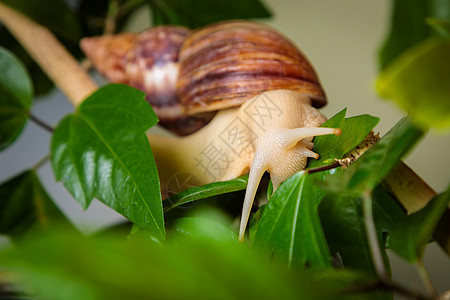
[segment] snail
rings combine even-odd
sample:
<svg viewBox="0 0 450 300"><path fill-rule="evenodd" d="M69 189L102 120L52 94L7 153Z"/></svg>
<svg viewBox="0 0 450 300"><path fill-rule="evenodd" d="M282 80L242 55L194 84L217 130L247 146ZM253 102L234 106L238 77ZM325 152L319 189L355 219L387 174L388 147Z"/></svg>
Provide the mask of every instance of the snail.
<svg viewBox="0 0 450 300"><path fill-rule="evenodd" d="M250 21L227 21L210 25L194 31L178 26L159 26L137 34L126 33L117 35L87 38L82 40L81 47L99 71L111 81L125 83L145 91L148 99L164 126L184 137L173 137L148 135L158 168L161 182L167 182L178 174L189 173L195 185L232 179L249 172L249 177L239 231L239 239L243 240L246 227L257 188L264 172L269 171L275 192L281 183L298 171L305 169L308 157L318 158L318 154L314 153L312 140L314 136L331 134L340 135L340 129L318 127L327 119L316 109L326 104L326 98L313 67L292 42L270 27Z"/></svg>

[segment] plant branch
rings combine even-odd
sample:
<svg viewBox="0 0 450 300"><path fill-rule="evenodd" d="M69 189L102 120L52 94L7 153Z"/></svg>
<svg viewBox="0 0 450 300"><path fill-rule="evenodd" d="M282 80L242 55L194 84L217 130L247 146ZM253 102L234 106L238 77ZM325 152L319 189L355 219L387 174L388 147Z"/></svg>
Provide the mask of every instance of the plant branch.
<svg viewBox="0 0 450 300"><path fill-rule="evenodd" d="M28 115L31 121L32 121L39 126L50 133L53 133L54 129L54 128L40 119L35 116L30 112L28 112Z"/></svg>
<svg viewBox="0 0 450 300"><path fill-rule="evenodd" d="M417 262L417 266L421 279L425 286L429 294L434 298L436 298L438 295L434 286L424 265L422 260L420 260Z"/></svg>
<svg viewBox="0 0 450 300"><path fill-rule="evenodd" d="M377 234L373 217L372 206L372 198L370 193L365 193L362 200L363 202L363 210L365 225L366 232L369 245L375 270L378 276L382 281L386 281L388 278L378 241Z"/></svg>
<svg viewBox="0 0 450 300"><path fill-rule="evenodd" d="M32 170L36 171L38 169L43 166L46 162L48 162L50 158L49 154L48 154L45 156L35 164L32 168Z"/></svg>
<svg viewBox="0 0 450 300"><path fill-rule="evenodd" d="M307 168L307 173L310 174L316 173L333 169L341 166L342 165L338 162L334 162L334 163L325 166L319 167L308 169Z"/></svg>
<svg viewBox="0 0 450 300"><path fill-rule="evenodd" d="M109 3L108 8L107 15L105 19L105 22L103 34L106 35L110 35L114 33L116 28L116 21L119 11L119 5L118 0L110 0Z"/></svg>
<svg viewBox="0 0 450 300"><path fill-rule="evenodd" d="M427 205L430 200L434 198L437 194L431 187L410 168L405 163L401 162L384 178L382 183L383 187L399 200L404 208L405 208L408 214L410 214L418 211Z"/></svg>
<svg viewBox="0 0 450 300"><path fill-rule="evenodd" d="M94 82L73 57L61 44L49 30L33 21L15 10L0 2L0 20L23 46L27 51L53 81L58 88L60 88L74 106L78 105L89 95L97 89L97 85Z"/></svg>

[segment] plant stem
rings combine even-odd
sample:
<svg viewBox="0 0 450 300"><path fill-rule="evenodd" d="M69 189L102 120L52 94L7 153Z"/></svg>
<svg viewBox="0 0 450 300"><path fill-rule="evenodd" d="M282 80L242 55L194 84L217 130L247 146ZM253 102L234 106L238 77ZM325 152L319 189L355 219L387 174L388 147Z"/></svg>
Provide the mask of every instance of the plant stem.
<svg viewBox="0 0 450 300"><path fill-rule="evenodd" d="M96 84L82 68L69 52L64 48L50 31L17 11L0 2L0 20L23 46L44 71L63 92L74 106L80 103L97 88Z"/></svg>
<svg viewBox="0 0 450 300"><path fill-rule="evenodd" d="M48 153L46 156L45 156L35 164L32 168L32 170L36 171L38 169L43 166L46 162L48 162L50 157Z"/></svg>
<svg viewBox="0 0 450 300"><path fill-rule="evenodd" d="M388 278L378 241L377 234L373 217L372 208L372 198L370 193L366 192L363 196L363 210L365 225L366 232L369 245L375 270L378 276L383 282L388 280Z"/></svg>
<svg viewBox="0 0 450 300"><path fill-rule="evenodd" d="M28 115L30 119L31 120L36 124L42 128L50 133L53 133L54 129L53 127L41 120L35 116L30 112L28 112Z"/></svg>
<svg viewBox="0 0 450 300"><path fill-rule="evenodd" d="M333 169L341 166L339 162L334 162L332 164L320 167L309 169L307 169L308 174L311 174L316 173Z"/></svg>
<svg viewBox="0 0 450 300"><path fill-rule="evenodd" d="M119 1L117 0L110 0L109 2L107 14L106 19L105 17L105 22L103 34L106 35L110 35L114 33L116 28L116 21L119 11Z"/></svg>
<svg viewBox="0 0 450 300"><path fill-rule="evenodd" d="M121 5L119 13L118 12L119 17L123 15L128 13L137 7L141 5L146 3L146 0L129 0L127 1Z"/></svg>
<svg viewBox="0 0 450 300"><path fill-rule="evenodd" d="M422 260L420 260L417 262L417 266L419 273L419 274L429 294L434 298L436 298L438 295L434 286L424 265Z"/></svg>

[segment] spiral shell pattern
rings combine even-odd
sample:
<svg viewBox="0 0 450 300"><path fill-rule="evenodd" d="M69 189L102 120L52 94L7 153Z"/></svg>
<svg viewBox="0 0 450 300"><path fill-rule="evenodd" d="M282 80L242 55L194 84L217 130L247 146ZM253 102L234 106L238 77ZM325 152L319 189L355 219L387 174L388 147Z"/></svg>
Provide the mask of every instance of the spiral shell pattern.
<svg viewBox="0 0 450 300"><path fill-rule="evenodd" d="M309 95L315 107L320 107L326 104L325 94L320 85L317 75L309 62L293 43L270 27L257 23L246 21L228 21L210 25L194 32L187 38L181 49L179 57L180 71L177 86L177 94L189 114L211 111L240 105L247 100L265 91L280 89L294 90Z"/></svg>

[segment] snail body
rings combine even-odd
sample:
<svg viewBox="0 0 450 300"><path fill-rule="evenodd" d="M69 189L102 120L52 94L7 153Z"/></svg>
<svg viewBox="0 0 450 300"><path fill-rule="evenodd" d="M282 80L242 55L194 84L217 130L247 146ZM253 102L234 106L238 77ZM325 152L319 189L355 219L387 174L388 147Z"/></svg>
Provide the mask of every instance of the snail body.
<svg viewBox="0 0 450 300"><path fill-rule="evenodd" d="M297 172L306 168L307 157L318 158L318 154L312 152L314 135L341 134L339 129L318 127L327 119L316 109L326 104L326 99L315 71L301 52L286 38L271 28L257 23L245 21L229 21L210 25L193 32L181 27L171 26L157 27L136 35L131 34L84 39L80 45L100 71L113 81L125 83L145 91L148 99L164 126L185 137L168 137L148 136L156 161L161 182L166 183L177 174L188 173L194 177L196 185L232 179L249 172L249 179L245 197L239 236L242 241L259 181L265 171L269 172L275 189L285 180ZM163 44L154 40L167 42L167 56L157 48ZM125 44L111 49L111 45L121 44L120 39ZM112 59L104 67L102 62Z"/></svg>
<svg viewBox="0 0 450 300"><path fill-rule="evenodd" d="M190 174L191 183L201 185L216 181L223 181L235 178L250 171L248 185L244 201L240 232L240 238L242 240L259 181L266 170L270 174L275 191L281 183L300 170L305 169L308 157L318 158L318 154L312 152L313 145L312 140L314 136L330 134L340 135L340 129L318 127L327 119L321 113L310 105L310 98L298 92L287 90L275 90L265 92L254 97L239 107L221 110L208 125L192 135L177 138L148 135L156 161L159 166L159 174L161 182L168 182L178 174ZM273 111L272 115L266 111Z"/></svg>

